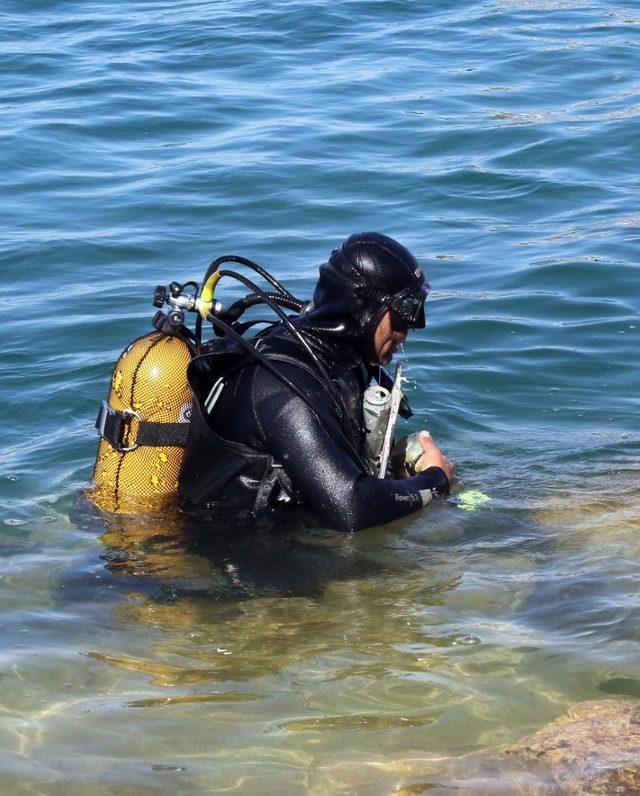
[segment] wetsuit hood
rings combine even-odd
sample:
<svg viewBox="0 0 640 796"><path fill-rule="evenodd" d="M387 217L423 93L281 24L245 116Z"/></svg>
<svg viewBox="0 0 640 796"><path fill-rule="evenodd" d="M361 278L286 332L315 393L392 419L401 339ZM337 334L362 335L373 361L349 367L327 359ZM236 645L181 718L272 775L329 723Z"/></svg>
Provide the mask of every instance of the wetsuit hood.
<svg viewBox="0 0 640 796"><path fill-rule="evenodd" d="M331 255L328 261L320 267L320 273L311 304L299 319L299 324L331 355L344 361L347 357L364 358L367 363L375 363L377 359L374 341L377 327L387 309L391 310L394 323L407 328L424 328L424 304L429 286L419 265L410 251L392 238L377 232L365 232L351 235Z"/></svg>

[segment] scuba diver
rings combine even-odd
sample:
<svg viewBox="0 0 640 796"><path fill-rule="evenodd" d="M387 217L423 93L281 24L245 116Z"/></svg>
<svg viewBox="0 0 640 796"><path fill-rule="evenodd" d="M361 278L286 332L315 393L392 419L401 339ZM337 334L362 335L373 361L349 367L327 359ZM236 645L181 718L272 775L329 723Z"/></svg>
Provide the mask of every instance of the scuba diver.
<svg viewBox="0 0 640 796"><path fill-rule="evenodd" d="M381 366L389 363L410 330L425 328L424 303L430 288L414 256L396 240L374 231L351 235L322 265L311 303L299 302L278 284L278 304L299 310L295 317L280 312L281 321L254 336L249 344L241 335L252 322L242 325L227 313L224 324L209 315L217 334L226 335L199 346L188 367L189 384L195 396L178 484L178 494L184 511L209 516L231 516L240 521L283 516L296 506L310 509L320 521L335 530L350 532L386 523L417 511L434 497L448 494L455 470L426 431L419 435L423 469L416 476L400 479L377 477L365 455L367 433L363 415L363 396L372 379L389 388L392 379ZM412 415L403 397L399 414Z"/></svg>

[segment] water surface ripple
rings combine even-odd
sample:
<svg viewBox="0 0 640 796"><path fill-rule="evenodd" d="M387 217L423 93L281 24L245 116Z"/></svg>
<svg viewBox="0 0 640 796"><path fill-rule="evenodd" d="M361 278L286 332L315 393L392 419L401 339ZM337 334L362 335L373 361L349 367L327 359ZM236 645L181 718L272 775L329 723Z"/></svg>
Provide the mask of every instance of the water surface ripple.
<svg viewBox="0 0 640 796"><path fill-rule="evenodd" d="M8 3L3 7L0 49L2 198L0 249L7 334L1 356L2 461L0 733L2 791L18 793L384 793L452 786L487 792L527 789L499 758L500 750L584 699L640 694L637 663L640 496L637 368L640 296L637 131L640 108L640 11L635 3L552 0L290 2L114 0ZM94 457L93 419L118 351L148 328L154 284L199 277L212 257L231 251L256 259L281 277L296 294L310 295L317 266L343 236L363 228L384 230L416 250L433 286L426 327L406 344L415 415L406 430L427 426L458 466L463 486L493 497L481 511L462 511L453 499L388 527L345 538L321 529L264 537L185 539L171 521L99 521L74 505Z"/></svg>

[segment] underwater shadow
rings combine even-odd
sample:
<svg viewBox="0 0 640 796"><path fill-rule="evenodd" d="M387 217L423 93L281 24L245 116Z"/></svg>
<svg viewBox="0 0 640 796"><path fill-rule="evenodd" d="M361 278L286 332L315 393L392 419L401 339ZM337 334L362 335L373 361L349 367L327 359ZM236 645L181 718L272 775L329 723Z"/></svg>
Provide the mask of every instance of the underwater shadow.
<svg viewBox="0 0 640 796"><path fill-rule="evenodd" d="M159 517L106 514L99 511L84 497L77 500L71 515L72 521L86 532L98 535L105 549L100 558L121 596L131 590L165 602L183 597L222 601L234 601L256 597L320 597L329 582L389 574L400 568L400 563L380 557L379 552L354 543L352 536L321 528L302 512L275 522L264 521L241 525L227 519L201 521L176 512ZM82 591L82 572L70 574L77 597ZM95 596L95 581L86 585Z"/></svg>

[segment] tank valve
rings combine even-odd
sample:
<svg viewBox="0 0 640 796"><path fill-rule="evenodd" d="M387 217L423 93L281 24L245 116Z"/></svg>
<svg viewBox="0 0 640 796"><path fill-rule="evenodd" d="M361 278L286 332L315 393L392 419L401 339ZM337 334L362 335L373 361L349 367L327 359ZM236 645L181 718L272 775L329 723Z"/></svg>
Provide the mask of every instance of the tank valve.
<svg viewBox="0 0 640 796"><path fill-rule="evenodd" d="M166 314L160 310L156 314L152 322L155 329L169 336L180 336L181 331L184 324L184 314L182 310L176 309L172 309Z"/></svg>
<svg viewBox="0 0 640 796"><path fill-rule="evenodd" d="M173 280L168 288L162 285L156 285L153 296L153 306L165 311L157 313L153 322L155 328L167 334L175 334L184 324L186 312L200 312L204 317L208 314L219 315L223 310L222 303L213 299L206 301L198 297L198 287L196 283L187 283L183 285ZM195 285L195 295L184 292L187 285ZM164 310L166 304L169 308Z"/></svg>
<svg viewBox="0 0 640 796"><path fill-rule="evenodd" d="M158 308L162 308L164 304L167 299L167 292L166 288L162 285L157 285L154 291L153 302L153 306Z"/></svg>

